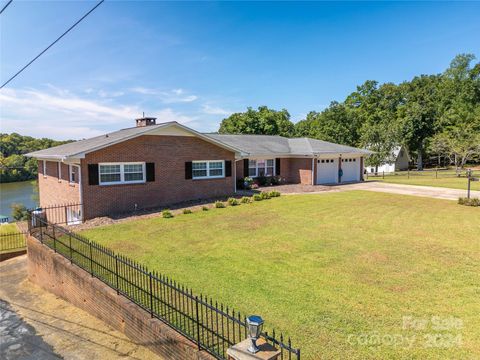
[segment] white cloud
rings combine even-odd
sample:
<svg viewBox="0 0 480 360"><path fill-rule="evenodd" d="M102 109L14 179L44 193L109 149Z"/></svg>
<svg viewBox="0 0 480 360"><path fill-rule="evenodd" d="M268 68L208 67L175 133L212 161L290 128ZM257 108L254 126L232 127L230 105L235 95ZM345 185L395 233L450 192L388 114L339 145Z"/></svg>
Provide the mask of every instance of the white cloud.
<svg viewBox="0 0 480 360"><path fill-rule="evenodd" d="M198 96L194 95L187 95L183 89L174 89L169 91L165 91L156 89L141 87L135 87L130 89L130 91L140 94L154 96L164 103L168 104L179 103L187 103L192 102L198 99Z"/></svg>
<svg viewBox="0 0 480 360"><path fill-rule="evenodd" d="M148 110L135 104L118 104L112 103L113 99L106 97L110 94L105 93L106 98L83 98L68 91L48 87L48 90L28 89L19 90L9 89L3 89L0 93L0 124L2 132L15 132L36 137L48 137L58 139L73 139L86 138L134 125L133 120L141 115L143 110ZM159 122L168 121L176 121L182 123L189 123L197 118L182 114L170 108L149 110L149 115L157 117Z"/></svg>
<svg viewBox="0 0 480 360"><path fill-rule="evenodd" d="M207 104L203 104L205 105L202 105L202 112L206 114L213 115L221 115L225 116L229 115L233 113L233 111L231 111L224 109L220 107L212 106Z"/></svg>

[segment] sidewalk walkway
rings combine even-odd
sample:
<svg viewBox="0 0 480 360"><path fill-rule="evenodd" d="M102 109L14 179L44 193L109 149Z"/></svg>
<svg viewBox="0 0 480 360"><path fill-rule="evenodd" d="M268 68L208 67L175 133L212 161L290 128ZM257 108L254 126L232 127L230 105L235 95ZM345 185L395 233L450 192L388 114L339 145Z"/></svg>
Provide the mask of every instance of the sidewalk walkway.
<svg viewBox="0 0 480 360"><path fill-rule="evenodd" d="M2 330L14 335L14 326L29 335L19 339L9 339L13 342L6 349L0 348L0 359L39 359L46 360L63 358L71 360L116 359L161 360L161 358L139 344L134 343L123 334L114 330L99 320L50 293L29 282L27 278L26 255L0 262L0 300L0 317ZM13 356L20 344L25 351L21 356ZM6 354L12 355L7 358Z"/></svg>

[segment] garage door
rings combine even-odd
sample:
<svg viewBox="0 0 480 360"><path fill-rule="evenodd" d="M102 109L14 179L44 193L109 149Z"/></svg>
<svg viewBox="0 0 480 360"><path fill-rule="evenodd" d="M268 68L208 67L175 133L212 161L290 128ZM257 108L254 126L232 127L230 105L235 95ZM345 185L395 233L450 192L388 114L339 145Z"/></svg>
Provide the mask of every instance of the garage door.
<svg viewBox="0 0 480 360"><path fill-rule="evenodd" d="M317 159L317 184L324 184L337 183L338 177L338 159L331 158L329 159Z"/></svg>
<svg viewBox="0 0 480 360"><path fill-rule="evenodd" d="M343 175L341 179L341 182L359 181L360 179L360 159L358 158L343 158L342 161L341 166L343 171Z"/></svg>

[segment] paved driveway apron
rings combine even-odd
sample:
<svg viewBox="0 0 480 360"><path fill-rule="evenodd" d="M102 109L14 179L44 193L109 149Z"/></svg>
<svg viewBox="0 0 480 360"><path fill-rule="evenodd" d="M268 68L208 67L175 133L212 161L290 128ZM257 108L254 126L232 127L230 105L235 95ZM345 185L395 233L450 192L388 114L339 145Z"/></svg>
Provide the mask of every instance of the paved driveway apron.
<svg viewBox="0 0 480 360"><path fill-rule="evenodd" d="M55 360L63 358L54 352L53 348L43 340L41 336L37 335L35 329L24 321L21 318L11 307L8 302L0 299L0 359L11 360L31 360Z"/></svg>

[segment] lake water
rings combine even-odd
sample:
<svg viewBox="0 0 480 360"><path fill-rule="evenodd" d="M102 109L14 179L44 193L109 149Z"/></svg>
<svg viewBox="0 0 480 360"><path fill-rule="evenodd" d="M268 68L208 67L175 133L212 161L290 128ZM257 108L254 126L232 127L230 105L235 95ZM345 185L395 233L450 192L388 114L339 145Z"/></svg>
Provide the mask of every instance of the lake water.
<svg viewBox="0 0 480 360"><path fill-rule="evenodd" d="M15 203L19 203L24 205L28 208L33 208L38 206L38 194L36 190L36 181L27 181L23 182L5 183L0 183L0 215L8 216L10 221L12 221L11 209L11 205Z"/></svg>

